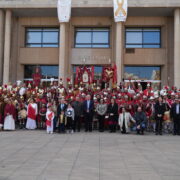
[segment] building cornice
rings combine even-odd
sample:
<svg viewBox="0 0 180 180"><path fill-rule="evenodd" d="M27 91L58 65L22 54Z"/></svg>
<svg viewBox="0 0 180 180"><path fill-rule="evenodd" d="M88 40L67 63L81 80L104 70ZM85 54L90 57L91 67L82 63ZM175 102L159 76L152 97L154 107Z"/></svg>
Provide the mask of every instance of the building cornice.
<svg viewBox="0 0 180 180"><path fill-rule="evenodd" d="M0 8L56 8L57 6L57 0L0 0ZM129 0L128 2L128 6L132 8L139 7L162 7L166 8L171 7L180 7L180 0ZM81 8L88 7L86 8L105 7L113 7L113 0L72 0L72 7L75 8Z"/></svg>

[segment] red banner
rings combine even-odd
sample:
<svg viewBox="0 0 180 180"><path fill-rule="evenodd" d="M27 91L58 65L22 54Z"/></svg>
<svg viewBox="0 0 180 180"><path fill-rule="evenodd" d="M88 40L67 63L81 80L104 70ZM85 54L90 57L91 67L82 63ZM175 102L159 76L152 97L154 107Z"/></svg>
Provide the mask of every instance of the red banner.
<svg viewBox="0 0 180 180"><path fill-rule="evenodd" d="M81 82L86 83L84 84L88 83L86 84L92 84L94 80L94 66L90 67L82 66L78 66L80 67L76 67L76 74L75 83L78 84Z"/></svg>
<svg viewBox="0 0 180 180"><path fill-rule="evenodd" d="M113 84L116 84L117 82L117 68L115 64L113 67L108 66L110 67L103 67L102 77L102 81L107 82L109 82L112 78Z"/></svg>

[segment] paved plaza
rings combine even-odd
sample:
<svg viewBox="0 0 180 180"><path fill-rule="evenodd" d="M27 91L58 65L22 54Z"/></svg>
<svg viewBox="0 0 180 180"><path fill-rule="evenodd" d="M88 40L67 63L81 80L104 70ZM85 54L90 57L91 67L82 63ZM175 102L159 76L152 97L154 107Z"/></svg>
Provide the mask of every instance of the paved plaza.
<svg viewBox="0 0 180 180"><path fill-rule="evenodd" d="M43 131L17 131L13 132L0 132L0 180L180 180L180 137L178 136L165 135L161 137L150 134L144 136L132 135L111 134L107 132L103 133L94 132L92 133L88 133L64 134L65 135L58 134L48 135Z"/></svg>

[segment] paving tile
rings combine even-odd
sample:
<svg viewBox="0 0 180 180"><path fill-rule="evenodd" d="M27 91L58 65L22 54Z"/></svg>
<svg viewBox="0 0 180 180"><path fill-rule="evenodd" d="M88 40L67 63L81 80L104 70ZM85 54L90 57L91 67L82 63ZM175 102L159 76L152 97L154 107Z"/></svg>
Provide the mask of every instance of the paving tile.
<svg viewBox="0 0 180 180"><path fill-rule="evenodd" d="M0 137L1 146L0 147L0 180L117 180L180 180L180 160L179 151L180 149L179 138L171 136L154 136L154 134L148 134L144 136L128 135L124 136L119 133L111 134L107 132L101 133L96 132L90 133L76 133L72 135L66 135L54 134L51 136L47 135L44 131L16 131L11 133L3 132Z"/></svg>

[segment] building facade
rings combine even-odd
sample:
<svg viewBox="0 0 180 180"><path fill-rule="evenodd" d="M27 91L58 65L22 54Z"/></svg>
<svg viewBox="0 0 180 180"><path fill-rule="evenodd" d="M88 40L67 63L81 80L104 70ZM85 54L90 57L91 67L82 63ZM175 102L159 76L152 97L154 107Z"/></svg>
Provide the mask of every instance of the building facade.
<svg viewBox="0 0 180 180"><path fill-rule="evenodd" d="M180 87L180 0L129 0L128 5L128 17L125 23L121 22L115 23L113 16L113 0L72 0L72 15L69 23L59 23L57 15L57 0L0 0L0 80L2 85L10 82L14 83L18 80L31 80L34 70L36 66L40 67L43 77L44 82L48 81L53 77L56 81L60 77L65 80L68 77L73 78L75 74L77 66L95 66L95 80L100 81L103 66L117 65L118 83L123 80L127 80L141 81L145 86L147 82L151 82L154 86L167 85Z"/></svg>

